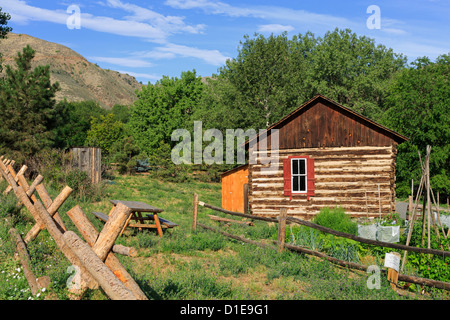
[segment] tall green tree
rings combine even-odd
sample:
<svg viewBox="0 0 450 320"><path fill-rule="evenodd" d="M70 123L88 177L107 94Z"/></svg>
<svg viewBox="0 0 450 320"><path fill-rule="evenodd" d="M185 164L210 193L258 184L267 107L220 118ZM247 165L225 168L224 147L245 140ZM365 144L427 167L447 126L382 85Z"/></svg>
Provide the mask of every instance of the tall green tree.
<svg viewBox="0 0 450 320"><path fill-rule="evenodd" d="M405 67L406 59L381 45L376 45L373 39L359 36L349 30L336 30L325 34L323 38L314 36L311 32L288 39L286 33L276 36L265 37L256 33L254 39L246 35L241 43L236 58L228 60L225 66L219 69L219 74L211 81L195 119L204 120L205 126L221 124L224 118L228 128L247 128L262 129L275 122L307 100L319 93L376 120L380 117L383 111L383 102L386 97L386 90L394 74Z"/></svg>
<svg viewBox="0 0 450 320"><path fill-rule="evenodd" d="M130 109L131 113L127 125L137 145L149 155L154 154L162 142L172 147L171 135L174 130L188 127L190 118L202 95L204 85L201 78L193 70L182 73L180 78L174 77L175 78L164 77L154 84L150 84L142 89L138 94L138 99ZM170 152L167 156L170 158Z"/></svg>
<svg viewBox="0 0 450 320"><path fill-rule="evenodd" d="M79 147L84 145L87 138L88 132L91 127L91 122L92 118L99 118L108 114L107 110L103 109L96 101L86 101L70 102L63 100L58 103L56 107L57 117L55 120L54 137L53 147L61 149L67 149L73 147Z"/></svg>
<svg viewBox="0 0 450 320"><path fill-rule="evenodd" d="M24 163L40 150L51 146L53 137L52 131L55 117L55 94L59 88L58 83L52 84L50 80L50 73L49 66L38 66L32 70L31 63L34 56L35 52L29 45L19 52L15 59L16 67L7 65L5 70L6 72L5 76L0 84L0 106L2 111L0 114L0 149L2 153L6 153L13 157L16 161Z"/></svg>
<svg viewBox="0 0 450 320"><path fill-rule="evenodd" d="M12 31L12 28L7 26L8 22L11 18L9 14L4 12L2 12L2 8L0 6L0 40L6 38L8 33ZM2 72L2 56L0 52L0 72Z"/></svg>
<svg viewBox="0 0 450 320"><path fill-rule="evenodd" d="M0 39L5 38L7 34L8 33L12 31L12 28L7 26L8 22L11 18L11 17L8 13L4 12L2 12L2 8L0 6Z"/></svg>
<svg viewBox="0 0 450 320"><path fill-rule="evenodd" d="M125 132L125 128L123 123L115 119L114 115L110 113L105 116L102 115L98 118L92 118L91 122L91 126L88 132L85 144L92 147L98 147L102 149L102 154L108 156L114 143L119 140L123 139Z"/></svg>
<svg viewBox="0 0 450 320"><path fill-rule="evenodd" d="M426 146L431 145L430 170L430 178L433 191L448 195L450 194L450 80L450 55L442 55L432 62L426 57L420 58L413 62L410 68L404 70L398 74L389 90L389 94L386 103L387 111L384 116L383 121L387 126L407 136L411 140L398 146L397 168L396 172L397 180L397 193L401 196L407 196L411 191L411 178L418 184L422 175L418 152L420 152L423 160L426 153Z"/></svg>

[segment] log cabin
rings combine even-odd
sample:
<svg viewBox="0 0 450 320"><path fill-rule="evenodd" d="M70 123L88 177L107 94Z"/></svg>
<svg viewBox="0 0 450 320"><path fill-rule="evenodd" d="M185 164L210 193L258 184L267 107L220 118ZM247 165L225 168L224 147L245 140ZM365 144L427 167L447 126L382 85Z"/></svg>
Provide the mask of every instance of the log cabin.
<svg viewBox="0 0 450 320"><path fill-rule="evenodd" d="M289 216L310 220L325 207L341 207L352 217L378 217L395 211L395 164L398 144L409 139L322 95L317 95L274 124L267 128L266 132L250 139L246 143L249 153L249 160L253 156L253 161L222 174L222 208L229 210L267 216L278 216L281 208L285 207ZM271 136L274 129L278 129L278 147L274 153L271 149ZM267 145L267 151L261 150L260 144ZM248 147L253 143L254 147Z"/></svg>

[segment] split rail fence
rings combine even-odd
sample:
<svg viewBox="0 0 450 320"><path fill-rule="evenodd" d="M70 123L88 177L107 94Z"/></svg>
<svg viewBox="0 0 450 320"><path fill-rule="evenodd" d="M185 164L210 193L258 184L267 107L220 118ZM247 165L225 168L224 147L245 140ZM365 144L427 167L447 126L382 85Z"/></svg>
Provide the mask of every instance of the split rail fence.
<svg viewBox="0 0 450 320"><path fill-rule="evenodd" d="M10 184L3 193L7 194L13 190L21 205L25 206L36 222L23 239L13 227L9 232L15 244L27 280L33 294L49 283L49 279L43 278L36 279L32 271L30 259L27 249L27 244L34 240L41 231L46 229L64 255L80 272L80 283L67 289L73 299L81 299L88 289L98 289L100 286L111 300L149 300L115 255L118 254L136 256L135 248L114 244L131 213L131 209L120 203L116 207L99 233L78 204L67 212L67 214L83 237L84 241L73 231L67 229L58 211L73 191L69 186L65 187L55 199L51 199L43 183L44 177L39 174L30 185L24 175L28 168L24 165L17 173L14 169L15 160L6 159L3 155L0 159L0 175ZM36 191L40 199L35 196Z"/></svg>
<svg viewBox="0 0 450 320"><path fill-rule="evenodd" d="M193 222L192 229L196 231L197 225L205 229L218 233L236 240L252 244L261 247L269 247L275 249L279 252L283 251L285 248L295 252L319 257L341 266L363 271L367 271L370 266L342 260L329 256L321 252L285 243L285 233L286 223L293 223L309 227L332 235L349 239L367 244L401 250L420 253L437 255L443 257L450 257L450 251L439 250L415 247L399 244L368 239L337 231L311 222L288 216L285 208L281 209L278 218L272 218L234 212L208 204L198 200L198 195L194 193L193 210ZM273 245L237 236L198 222L198 206L200 206L230 215L250 219L274 223L278 223L278 241L273 241ZM390 268L382 268L381 271L388 274L388 280L392 279L392 274L395 274L394 279L394 283L390 281L394 290L396 291L397 281L401 281L419 285L433 287L450 291L450 283L441 281L401 274ZM215 217L215 221L231 222L242 223L243 221Z"/></svg>

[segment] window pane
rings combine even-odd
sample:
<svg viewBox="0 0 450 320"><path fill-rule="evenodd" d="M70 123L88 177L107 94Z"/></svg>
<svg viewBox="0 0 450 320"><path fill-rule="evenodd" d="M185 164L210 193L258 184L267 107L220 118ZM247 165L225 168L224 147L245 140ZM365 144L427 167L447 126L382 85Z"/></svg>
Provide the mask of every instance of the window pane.
<svg viewBox="0 0 450 320"><path fill-rule="evenodd" d="M298 174L299 172L299 161L297 160L292 160L292 174Z"/></svg>
<svg viewBox="0 0 450 320"><path fill-rule="evenodd" d="M306 162L305 160L301 160L299 161L300 169L300 174L306 174Z"/></svg>
<svg viewBox="0 0 450 320"><path fill-rule="evenodd" d="M299 191L306 191L306 176L299 176L300 180L300 186Z"/></svg>
<svg viewBox="0 0 450 320"><path fill-rule="evenodd" d="M292 190L295 192L301 191L299 189L299 176L293 176Z"/></svg>

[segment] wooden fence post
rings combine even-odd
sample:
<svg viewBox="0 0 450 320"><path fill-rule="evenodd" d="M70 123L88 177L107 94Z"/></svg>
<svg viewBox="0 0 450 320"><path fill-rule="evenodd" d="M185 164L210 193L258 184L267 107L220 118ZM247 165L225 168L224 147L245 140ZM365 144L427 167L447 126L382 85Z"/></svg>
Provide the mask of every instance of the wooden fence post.
<svg viewBox="0 0 450 320"><path fill-rule="evenodd" d="M192 228L195 232L197 228L197 221L198 203L198 194L194 193L193 208L193 223Z"/></svg>
<svg viewBox="0 0 450 320"><path fill-rule="evenodd" d="M282 208L280 211L278 229L278 252L282 252L284 250L285 238L286 221L287 215L287 208Z"/></svg>
<svg viewBox="0 0 450 320"><path fill-rule="evenodd" d="M386 254L385 262L385 266L388 268L388 272L387 279L390 283L391 287L396 292L398 279L400 262L401 255L397 252L391 252L388 254Z"/></svg>

